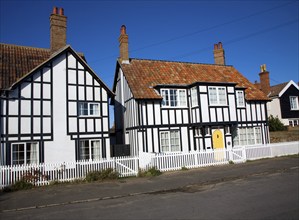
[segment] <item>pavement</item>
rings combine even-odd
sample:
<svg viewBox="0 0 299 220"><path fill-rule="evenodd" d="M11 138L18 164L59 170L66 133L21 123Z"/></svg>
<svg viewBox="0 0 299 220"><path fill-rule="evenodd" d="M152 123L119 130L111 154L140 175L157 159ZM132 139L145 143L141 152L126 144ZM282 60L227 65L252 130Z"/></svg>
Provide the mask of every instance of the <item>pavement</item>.
<svg viewBox="0 0 299 220"><path fill-rule="evenodd" d="M255 176L260 176L297 170L299 178L299 156L283 157L259 160L240 164L231 164L220 166L209 167L169 172L164 172L162 175L154 177L137 177L125 178L101 182L85 183L71 183L40 187L32 189L13 192L0 192L0 214L6 212L12 212L33 209L39 209L56 206L61 206L71 204L86 203L96 201L130 197L145 194L151 194L169 192L192 192L193 188L207 187L208 186L241 179L245 179Z"/></svg>

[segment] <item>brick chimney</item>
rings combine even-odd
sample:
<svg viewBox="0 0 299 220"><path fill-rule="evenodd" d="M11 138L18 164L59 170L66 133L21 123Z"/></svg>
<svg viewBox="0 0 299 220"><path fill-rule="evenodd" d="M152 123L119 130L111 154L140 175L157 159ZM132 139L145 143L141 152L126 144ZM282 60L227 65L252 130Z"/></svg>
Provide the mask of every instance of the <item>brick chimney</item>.
<svg viewBox="0 0 299 220"><path fill-rule="evenodd" d="M214 44L214 60L215 64L220 65L225 65L225 57L224 50L222 46L222 44L220 41L218 44Z"/></svg>
<svg viewBox="0 0 299 220"><path fill-rule="evenodd" d="M124 25L122 25L120 30L119 43L120 55L119 59L121 63L129 63L129 59L128 42L128 35L126 33L126 26Z"/></svg>
<svg viewBox="0 0 299 220"><path fill-rule="evenodd" d="M65 46L66 46L66 34L67 22L67 18L68 17L64 16L64 10L65 9L61 8L54 7L53 10L52 14L50 16L50 48L52 52L54 52Z"/></svg>
<svg viewBox="0 0 299 220"><path fill-rule="evenodd" d="M269 73L266 69L266 64L264 64L260 66L260 74L259 72L260 80L260 90L265 93L264 94L268 96L270 92L270 86Z"/></svg>

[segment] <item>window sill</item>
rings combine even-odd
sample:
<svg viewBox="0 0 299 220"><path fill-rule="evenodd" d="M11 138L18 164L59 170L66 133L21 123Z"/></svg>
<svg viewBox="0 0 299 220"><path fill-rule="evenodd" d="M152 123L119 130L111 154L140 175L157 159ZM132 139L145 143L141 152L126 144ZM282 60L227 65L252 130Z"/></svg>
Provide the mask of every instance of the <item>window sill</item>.
<svg viewBox="0 0 299 220"><path fill-rule="evenodd" d="M82 115L78 116L78 118L101 118L101 116L99 115Z"/></svg>

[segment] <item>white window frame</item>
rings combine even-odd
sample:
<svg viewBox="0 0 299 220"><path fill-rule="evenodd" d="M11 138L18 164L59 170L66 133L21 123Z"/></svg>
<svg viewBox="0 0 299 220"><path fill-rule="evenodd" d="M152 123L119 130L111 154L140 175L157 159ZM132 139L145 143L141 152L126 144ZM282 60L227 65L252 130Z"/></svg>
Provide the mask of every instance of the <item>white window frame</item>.
<svg viewBox="0 0 299 220"><path fill-rule="evenodd" d="M298 96L291 96L289 97L290 101L290 109L293 110L299 110L298 100Z"/></svg>
<svg viewBox="0 0 299 220"><path fill-rule="evenodd" d="M102 148L101 147L101 140L97 139L94 139L90 140L79 140L79 160L90 160L88 161L95 160L99 160L101 157ZM96 150L94 147L94 143L98 143L98 147ZM84 152L82 149L84 148L88 150L88 152ZM85 143L88 143L88 146L85 146ZM84 143L84 145L82 148L82 143Z"/></svg>
<svg viewBox="0 0 299 220"><path fill-rule="evenodd" d="M226 87L213 86L209 86L208 88L209 100L209 104L212 106L223 106L227 105L227 96ZM221 91L224 91L224 95L223 97ZM215 90L215 94L213 94L213 90ZM221 99L224 98L223 100Z"/></svg>
<svg viewBox="0 0 299 220"><path fill-rule="evenodd" d="M237 131L237 133L233 140L234 144L234 146L238 146L253 145L257 145L262 144L262 131L261 127L244 127L240 128L237 128L236 133Z"/></svg>
<svg viewBox="0 0 299 220"><path fill-rule="evenodd" d="M245 107L245 104L244 91L238 91L237 89L236 94L237 107Z"/></svg>
<svg viewBox="0 0 299 220"><path fill-rule="evenodd" d="M195 86L190 89L191 97L191 106L193 107L198 106L198 99L197 86Z"/></svg>
<svg viewBox="0 0 299 220"><path fill-rule="evenodd" d="M78 105L78 115L81 116L100 116L100 105L99 103L89 102L79 102ZM93 111L95 110L91 107L93 106L97 106L97 111L96 109L95 114Z"/></svg>
<svg viewBox="0 0 299 220"><path fill-rule="evenodd" d="M180 133L178 130L175 130L171 131L160 131L160 142L161 152L166 153L182 152L181 151L180 137ZM178 143L176 144L174 144L174 140L173 139L172 140L173 136ZM165 147L163 147L164 146L168 149L166 150L162 149ZM173 151L174 147L179 148ZM174 133L175 134L175 138L173 135ZM163 141L164 139L164 143Z"/></svg>
<svg viewBox="0 0 299 220"><path fill-rule="evenodd" d="M20 142L18 143L12 143L11 148L11 164L14 165L18 165L16 164L23 165L34 164L38 164L39 162L39 147L38 142ZM14 148L18 145L23 145L23 147L24 151L15 151ZM34 151L31 151L31 147L32 147L34 143L35 147ZM23 160L20 160L20 154L23 154ZM18 156L16 159L13 154L17 154ZM30 145L30 150L29 148ZM22 161L24 162L21 162Z"/></svg>
<svg viewBox="0 0 299 220"><path fill-rule="evenodd" d="M170 107L174 108L181 107L187 107L187 97L186 90L184 89L161 89L161 95L163 99L162 102L162 107ZM176 92L175 96L172 95ZM184 94L182 97L181 94ZM174 97L176 98L173 98Z"/></svg>

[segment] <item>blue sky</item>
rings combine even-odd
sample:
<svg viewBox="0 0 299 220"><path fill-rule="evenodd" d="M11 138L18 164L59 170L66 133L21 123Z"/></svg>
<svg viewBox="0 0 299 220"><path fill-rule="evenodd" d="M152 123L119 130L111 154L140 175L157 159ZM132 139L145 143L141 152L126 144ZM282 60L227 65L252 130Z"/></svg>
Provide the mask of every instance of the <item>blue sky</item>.
<svg viewBox="0 0 299 220"><path fill-rule="evenodd" d="M190 1L177 0L169 1L165 0L137 1L116 0L112 1L85 1L81 0L57 1L25 1L1 0L0 27L0 42L5 43L45 48L49 48L49 16L52 11L53 6L63 7L68 18L67 37L67 42L76 50L84 53L89 64L108 86L112 86L116 60L119 54L118 41L120 26L125 23L129 37L130 57L137 58L169 60L205 63L214 63L213 56L213 45L219 41L223 42L226 58L226 64L234 66L251 81L259 80L258 74L260 65L265 63L270 74L270 82L272 86L290 80L299 81L298 66L298 11L299 5L298 1Z"/></svg>

